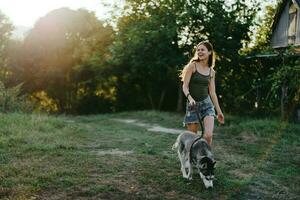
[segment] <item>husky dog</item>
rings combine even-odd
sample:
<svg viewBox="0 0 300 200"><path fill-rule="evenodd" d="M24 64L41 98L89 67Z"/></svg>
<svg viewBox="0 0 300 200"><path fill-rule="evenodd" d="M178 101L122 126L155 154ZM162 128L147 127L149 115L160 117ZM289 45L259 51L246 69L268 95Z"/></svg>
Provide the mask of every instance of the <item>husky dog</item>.
<svg viewBox="0 0 300 200"><path fill-rule="evenodd" d="M177 149L179 159L181 163L181 171L184 178L191 180L192 178L192 164L195 165L206 188L213 188L214 171L215 161L212 154L211 149L206 140L198 135L188 131L187 131L180 134L174 144L172 149Z"/></svg>

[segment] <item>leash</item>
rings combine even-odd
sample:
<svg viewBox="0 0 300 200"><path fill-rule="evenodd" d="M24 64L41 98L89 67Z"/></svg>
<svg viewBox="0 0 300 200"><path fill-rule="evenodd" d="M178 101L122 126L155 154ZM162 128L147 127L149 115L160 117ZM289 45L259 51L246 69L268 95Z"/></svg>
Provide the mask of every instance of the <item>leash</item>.
<svg viewBox="0 0 300 200"><path fill-rule="evenodd" d="M195 110L196 115L198 119L199 123L201 127L201 135L195 138L191 145L189 152L190 162L191 160L193 164L196 164L196 162L192 157L192 152L191 152L193 145L201 139L203 138L204 130L204 126L200 116L200 114L198 110L198 106L200 106L196 104L196 105L191 106L191 110Z"/></svg>
<svg viewBox="0 0 300 200"><path fill-rule="evenodd" d="M197 164L195 159L193 159L192 155L192 151L193 145L197 142L202 139L202 137L203 133L202 135L195 138L190 147L190 151L189 149L190 153L189 151L190 162L191 160L193 164Z"/></svg>
<svg viewBox="0 0 300 200"><path fill-rule="evenodd" d="M200 136L202 139L204 132L204 126L200 116L200 114L198 110L198 106L200 106L196 104L196 105L191 106L191 110L195 110L196 115L198 119L201 129L201 136Z"/></svg>

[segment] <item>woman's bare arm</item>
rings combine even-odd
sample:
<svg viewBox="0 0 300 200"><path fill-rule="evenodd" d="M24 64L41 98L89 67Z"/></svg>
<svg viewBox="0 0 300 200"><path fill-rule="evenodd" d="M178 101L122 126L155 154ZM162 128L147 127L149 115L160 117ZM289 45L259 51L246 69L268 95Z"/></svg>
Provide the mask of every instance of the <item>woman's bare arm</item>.
<svg viewBox="0 0 300 200"><path fill-rule="evenodd" d="M218 119L220 123L224 123L224 118L221 108L220 108L217 96L215 89L215 72L216 71L212 70L212 75L209 85L209 94L216 109L218 117Z"/></svg>
<svg viewBox="0 0 300 200"><path fill-rule="evenodd" d="M192 63L191 62L187 68L187 70L183 78L183 87L182 85L183 92L188 99L191 105L194 105L196 103L192 96L190 95L189 90L189 83L192 75L194 71L194 64Z"/></svg>

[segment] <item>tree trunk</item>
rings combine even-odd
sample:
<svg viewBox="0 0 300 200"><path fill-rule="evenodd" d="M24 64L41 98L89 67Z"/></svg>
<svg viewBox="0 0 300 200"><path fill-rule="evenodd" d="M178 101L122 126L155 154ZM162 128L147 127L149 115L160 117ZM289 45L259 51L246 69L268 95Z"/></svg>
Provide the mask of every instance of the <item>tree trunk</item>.
<svg viewBox="0 0 300 200"><path fill-rule="evenodd" d="M154 110L155 110L155 105L152 97L150 93L147 94L149 95L147 95L151 105L151 109Z"/></svg>
<svg viewBox="0 0 300 200"><path fill-rule="evenodd" d="M182 112L183 111L182 104L183 104L182 99L183 98L182 93L183 93L182 90L182 85L180 82L178 85L178 94L177 107L176 111L178 112Z"/></svg>
<svg viewBox="0 0 300 200"><path fill-rule="evenodd" d="M164 99L166 92L166 88L164 88L161 93L159 102L158 106L158 110L162 110L161 109Z"/></svg>
<svg viewBox="0 0 300 200"><path fill-rule="evenodd" d="M281 88L281 119L284 120L285 120L286 112L285 107L285 103L287 92L287 86L284 84L286 83L284 83Z"/></svg>
<svg viewBox="0 0 300 200"><path fill-rule="evenodd" d="M296 111L296 107L299 102L299 99L298 101L300 94L300 88L297 89L299 90L297 90L295 95L293 99L288 103L286 111L284 116L284 120L289 121L293 115ZM294 120L299 120L297 114L299 113L296 113L296 119Z"/></svg>

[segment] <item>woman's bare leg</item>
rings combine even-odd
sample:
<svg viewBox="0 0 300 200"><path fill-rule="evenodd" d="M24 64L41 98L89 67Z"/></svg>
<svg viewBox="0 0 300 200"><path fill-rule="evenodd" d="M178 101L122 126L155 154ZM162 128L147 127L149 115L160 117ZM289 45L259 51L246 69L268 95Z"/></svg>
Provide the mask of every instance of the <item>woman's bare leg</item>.
<svg viewBox="0 0 300 200"><path fill-rule="evenodd" d="M204 134L203 136L207 141L210 146L212 145L212 140L214 125L214 117L212 116L206 116L204 119Z"/></svg>

